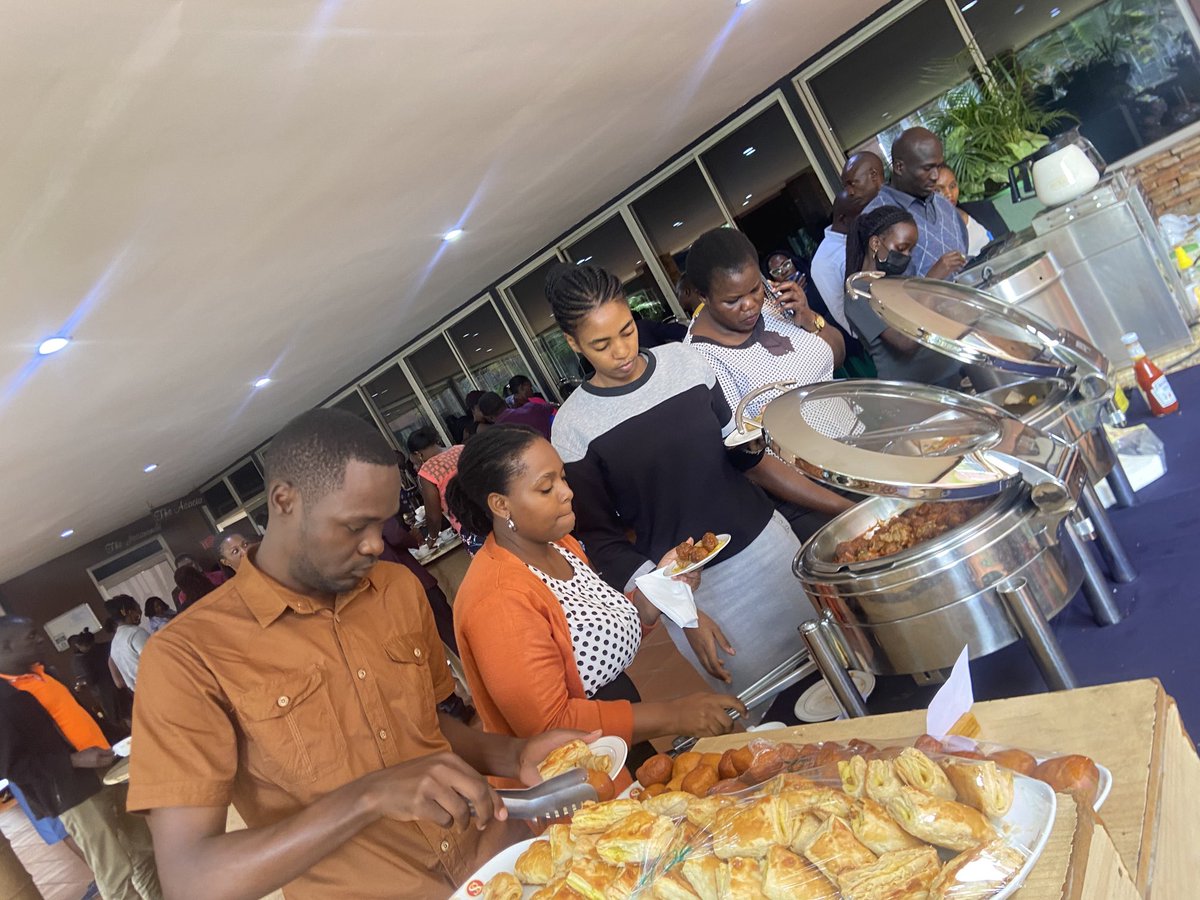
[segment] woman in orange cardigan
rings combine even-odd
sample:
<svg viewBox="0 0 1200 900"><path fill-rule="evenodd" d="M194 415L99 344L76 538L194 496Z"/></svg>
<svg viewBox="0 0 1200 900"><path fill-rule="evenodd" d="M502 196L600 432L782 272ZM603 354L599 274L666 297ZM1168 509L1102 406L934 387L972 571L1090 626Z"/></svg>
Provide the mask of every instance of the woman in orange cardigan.
<svg viewBox="0 0 1200 900"><path fill-rule="evenodd" d="M726 710L747 711L735 697L704 692L662 702L642 702L625 669L634 659L644 630L658 621L660 612L637 592L629 598L609 586L589 567L582 546L569 535L574 525L572 497L558 453L539 433L521 426L498 426L475 435L462 452L457 475L447 488L447 502L466 529L488 536L457 593L454 609L455 632L472 697L487 731L524 737L562 726L620 736L632 745L655 737L678 734L703 736L727 733L734 725ZM640 754L630 753L631 768Z"/></svg>

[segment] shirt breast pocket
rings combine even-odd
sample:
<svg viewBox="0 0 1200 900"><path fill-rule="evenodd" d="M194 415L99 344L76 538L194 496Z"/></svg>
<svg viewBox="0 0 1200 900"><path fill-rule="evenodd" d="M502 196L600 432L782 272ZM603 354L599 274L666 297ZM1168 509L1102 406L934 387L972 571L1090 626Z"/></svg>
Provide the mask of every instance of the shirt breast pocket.
<svg viewBox="0 0 1200 900"><path fill-rule="evenodd" d="M248 738L248 765L259 777L289 785L311 785L344 770L346 763L346 745L321 668L315 667L307 670L288 674L264 683L242 694L234 703Z"/></svg>
<svg viewBox="0 0 1200 900"><path fill-rule="evenodd" d="M423 730L437 728L436 698L430 656L431 650L424 639L424 634L417 632L400 632L392 635L384 641L384 651L392 663L388 677L392 684L392 689L387 692L391 699L392 710L398 721L412 720L421 725Z"/></svg>

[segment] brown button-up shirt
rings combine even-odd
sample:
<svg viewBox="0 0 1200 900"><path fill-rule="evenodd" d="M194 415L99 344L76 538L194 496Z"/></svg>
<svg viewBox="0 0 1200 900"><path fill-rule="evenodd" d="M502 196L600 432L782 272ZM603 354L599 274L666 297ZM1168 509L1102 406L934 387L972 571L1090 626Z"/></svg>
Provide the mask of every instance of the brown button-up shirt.
<svg viewBox="0 0 1200 900"><path fill-rule="evenodd" d="M291 592L259 571L248 557L235 578L213 591L148 642L140 663L128 808L135 811L178 806L235 806L250 828L269 825L297 813L322 796L370 772L451 748L439 727L435 704L452 694L453 685L429 607L414 576L402 566L379 562L359 585L327 607ZM441 898L515 837L510 826L495 824L482 834L470 826L461 834L429 823L382 820L364 829L283 889L289 900L337 897L374 898Z"/></svg>

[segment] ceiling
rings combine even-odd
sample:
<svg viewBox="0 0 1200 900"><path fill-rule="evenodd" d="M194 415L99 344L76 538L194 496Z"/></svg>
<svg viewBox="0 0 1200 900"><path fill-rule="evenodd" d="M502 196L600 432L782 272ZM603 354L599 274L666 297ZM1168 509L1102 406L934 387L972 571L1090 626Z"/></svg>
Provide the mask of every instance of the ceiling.
<svg viewBox="0 0 1200 900"><path fill-rule="evenodd" d="M761 0L737 9L732 0L571 0L397 2L378 0L109 0L103 3L0 1L0 122L0 423L0 515L8 524L0 555L0 583L189 491L453 309L710 128L878 7L881 0ZM40 339L64 331L75 339L61 354L38 360L34 351ZM441 243L440 234L457 225L467 232L456 244ZM251 384L266 373L274 382L256 391Z"/></svg>

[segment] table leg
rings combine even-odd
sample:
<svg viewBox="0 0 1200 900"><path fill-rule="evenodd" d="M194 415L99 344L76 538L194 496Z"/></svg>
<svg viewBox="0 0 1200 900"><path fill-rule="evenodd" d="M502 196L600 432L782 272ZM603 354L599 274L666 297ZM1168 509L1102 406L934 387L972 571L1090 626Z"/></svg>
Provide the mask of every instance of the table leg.
<svg viewBox="0 0 1200 900"><path fill-rule="evenodd" d="M1034 660L1050 690L1064 690L1077 687L1078 683L1067 662L1046 618L1029 588L1025 578L1017 578L997 586L997 591L1006 603L1016 621Z"/></svg>
<svg viewBox="0 0 1200 900"><path fill-rule="evenodd" d="M1111 521L1094 488L1090 483L1086 483L1081 497L1083 509L1091 520L1096 532L1096 541L1107 561L1112 580L1118 583L1129 583L1136 579L1137 571L1114 528Z"/></svg>
<svg viewBox="0 0 1200 900"><path fill-rule="evenodd" d="M846 670L840 662L837 649L833 646L826 631L818 621L807 621L798 628L809 650L810 654L839 704L849 717L865 717L868 713L865 702Z"/></svg>
<svg viewBox="0 0 1200 900"><path fill-rule="evenodd" d="M1077 555L1084 572L1082 590L1092 610L1093 617L1098 625L1113 625L1121 621L1122 616L1113 597L1111 588L1093 554L1075 529L1074 521L1067 521L1064 531L1068 543Z"/></svg>

